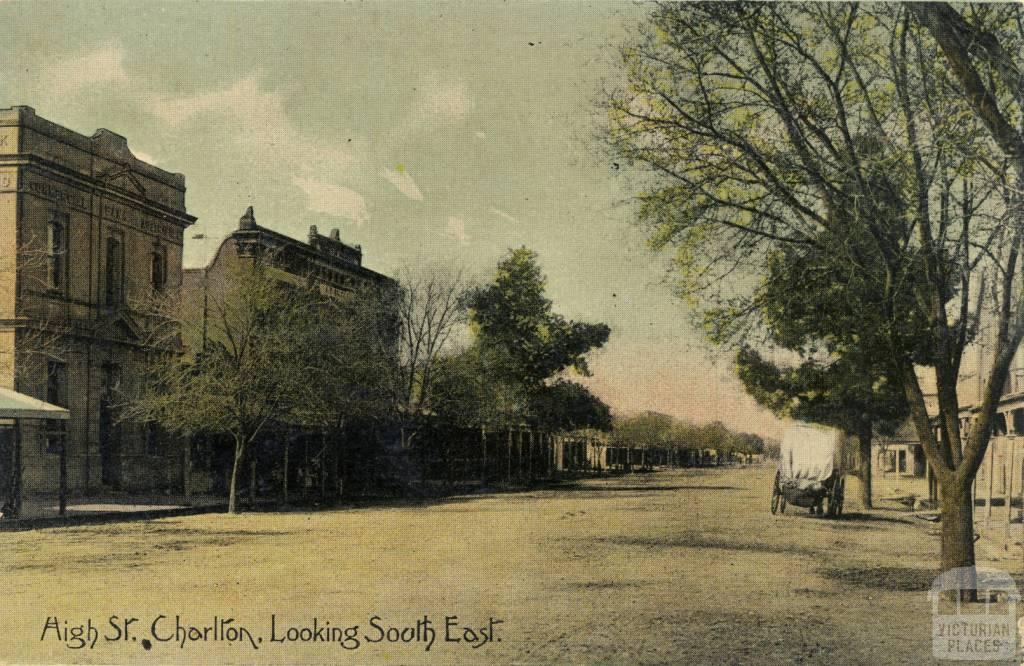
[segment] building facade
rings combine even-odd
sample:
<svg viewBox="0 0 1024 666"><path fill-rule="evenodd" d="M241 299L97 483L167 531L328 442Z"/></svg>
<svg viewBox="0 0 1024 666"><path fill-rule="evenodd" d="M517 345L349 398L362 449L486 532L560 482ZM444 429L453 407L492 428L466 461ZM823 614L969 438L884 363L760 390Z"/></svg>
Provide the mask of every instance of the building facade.
<svg viewBox="0 0 1024 666"><path fill-rule="evenodd" d="M151 426L118 421L119 396L130 393L144 379L147 353L143 338L145 302L164 291L180 288L183 233L196 219L185 211L185 176L164 171L133 156L124 137L104 129L86 137L44 119L25 106L0 110L0 385L69 408L72 417L66 426L45 423L27 424L22 431L22 482L26 492L53 491L57 489L61 450L66 452L67 484L72 491L167 489L181 484L181 449Z"/></svg>
<svg viewBox="0 0 1024 666"><path fill-rule="evenodd" d="M916 500L936 500L936 491L934 477L928 464L912 421L908 418L892 435L874 434L872 446L872 491L874 499L879 502L899 501L908 506L913 506Z"/></svg>
<svg viewBox="0 0 1024 666"><path fill-rule="evenodd" d="M319 234L316 226L310 227L306 243L257 224L252 207L249 207L240 219L237 228L221 242L215 254L206 267L185 269L183 273L183 288L186 293L201 294L208 284L217 283L230 277L231 272L258 261L264 263L282 281L298 284L314 282L323 293L341 296L371 285L395 286L394 280L362 266L362 247L341 242L339 229L332 229L327 237Z"/></svg>

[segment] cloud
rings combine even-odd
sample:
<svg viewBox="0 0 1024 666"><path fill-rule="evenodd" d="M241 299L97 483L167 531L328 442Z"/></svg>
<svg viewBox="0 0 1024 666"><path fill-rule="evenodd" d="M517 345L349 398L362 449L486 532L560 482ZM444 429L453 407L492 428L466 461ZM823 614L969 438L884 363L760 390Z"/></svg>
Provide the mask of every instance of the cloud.
<svg viewBox="0 0 1024 666"><path fill-rule="evenodd" d="M370 217L367 205L363 197L358 193L348 188L313 179L301 177L295 177L292 182L306 194L308 201L308 208L313 211L353 221L358 227L369 221Z"/></svg>
<svg viewBox="0 0 1024 666"><path fill-rule="evenodd" d="M426 114L446 119L456 119L464 115L475 107L475 101L468 95L464 82L453 80L434 79L425 85L424 93L421 103L421 110Z"/></svg>
<svg viewBox="0 0 1024 666"><path fill-rule="evenodd" d="M515 224L519 224L519 220L507 213L499 209L491 208L489 212L511 223Z"/></svg>
<svg viewBox="0 0 1024 666"><path fill-rule="evenodd" d="M407 197L414 200L423 201L423 196L417 185L411 176L401 164L396 169L392 171L387 169L383 170L383 177L387 179L396 189Z"/></svg>
<svg viewBox="0 0 1024 666"><path fill-rule="evenodd" d="M153 165L157 165L156 159L147 153L135 150L132 150L132 152L136 158L142 161Z"/></svg>
<svg viewBox="0 0 1024 666"><path fill-rule="evenodd" d="M78 56L54 61L43 67L39 76L40 86L43 91L59 91L63 94L79 91L87 87L113 83L126 82L128 77L123 65L125 57L124 48L114 43L108 43L97 49Z"/></svg>
<svg viewBox="0 0 1024 666"><path fill-rule="evenodd" d="M261 88L258 72L252 72L224 88L184 97L152 96L148 105L151 112L174 128L181 129L188 123L206 118L217 124L218 134L226 136L229 141L250 151L253 157L307 174L313 174L326 172L335 174L356 172L359 161L344 149L319 140L304 137L293 124L286 111L283 94Z"/></svg>
<svg viewBox="0 0 1024 666"><path fill-rule="evenodd" d="M422 77L417 85L417 92L410 104L411 110L407 123L407 130L414 132L424 131L462 119L476 107L475 101L470 95L464 82L439 73L432 73Z"/></svg>
<svg viewBox="0 0 1024 666"><path fill-rule="evenodd" d="M466 245L468 241L468 237L465 231L465 221L458 217L453 216L448 218L446 230L446 235L456 240L462 245Z"/></svg>
<svg viewBox="0 0 1024 666"><path fill-rule="evenodd" d="M362 195L349 187L356 183L366 186L365 174L374 172L345 147L303 134L288 114L284 94L264 88L259 72L254 71L223 87L184 96L151 95L148 99L148 110L168 125L174 133L186 137L210 137L205 149L218 154L220 163L233 172L230 177L252 183L255 191L266 190L274 178L282 177L301 189L306 195L308 210L347 219L361 226L370 220L368 206Z"/></svg>
<svg viewBox="0 0 1024 666"><path fill-rule="evenodd" d="M485 132L481 131L475 131L474 136L478 139L485 139L487 135L486 134Z"/></svg>

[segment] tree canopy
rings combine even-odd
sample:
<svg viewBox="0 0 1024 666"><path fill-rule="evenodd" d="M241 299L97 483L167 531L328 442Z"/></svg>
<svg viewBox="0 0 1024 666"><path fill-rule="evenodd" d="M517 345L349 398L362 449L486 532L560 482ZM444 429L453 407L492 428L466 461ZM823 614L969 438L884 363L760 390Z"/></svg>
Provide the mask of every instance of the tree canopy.
<svg viewBox="0 0 1024 666"><path fill-rule="evenodd" d="M478 346L495 360L495 370L504 376L534 387L570 367L582 375L590 374L585 354L602 346L608 339L611 329L606 325L571 321L554 312L552 301L545 295L546 281L534 251L521 247L511 251L499 261L493 281L472 291L468 299L471 321Z"/></svg>

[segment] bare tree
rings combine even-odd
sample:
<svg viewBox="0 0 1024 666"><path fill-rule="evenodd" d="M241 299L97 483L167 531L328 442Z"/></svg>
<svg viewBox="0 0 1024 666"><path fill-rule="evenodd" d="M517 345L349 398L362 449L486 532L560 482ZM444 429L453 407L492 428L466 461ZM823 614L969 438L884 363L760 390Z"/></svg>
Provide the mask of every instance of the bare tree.
<svg viewBox="0 0 1024 666"><path fill-rule="evenodd" d="M450 269L439 267L430 267L418 270L404 270L399 277L400 290L397 312L400 327L399 350L401 361L400 381L397 391L400 408L407 419L415 419L430 410L438 364L442 356L454 348L467 321L466 300L470 285L461 269Z"/></svg>
<svg viewBox="0 0 1024 666"><path fill-rule="evenodd" d="M154 353L150 369L151 381L138 395L126 396L121 419L159 422L170 430L186 435L200 431L230 437L234 445L234 459L229 484L229 513L237 513L237 481L249 449L271 423L293 420L316 399L322 365L316 338L318 294L302 286L286 284L270 274L265 265L259 262L212 277L200 304L192 293L185 298L175 293L152 300L146 341Z"/></svg>

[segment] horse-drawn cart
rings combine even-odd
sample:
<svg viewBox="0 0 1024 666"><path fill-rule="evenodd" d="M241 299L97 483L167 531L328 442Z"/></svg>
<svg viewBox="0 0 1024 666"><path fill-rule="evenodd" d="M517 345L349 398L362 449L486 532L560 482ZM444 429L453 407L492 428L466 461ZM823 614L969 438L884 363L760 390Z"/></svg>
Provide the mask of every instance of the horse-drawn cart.
<svg viewBox="0 0 1024 666"><path fill-rule="evenodd" d="M797 422L786 431L781 444L779 463L773 486L770 506L772 514L785 512L787 504L808 508L812 514L825 515L836 518L842 514L845 490L845 479L842 469L841 453L844 436L840 431L829 427Z"/></svg>

